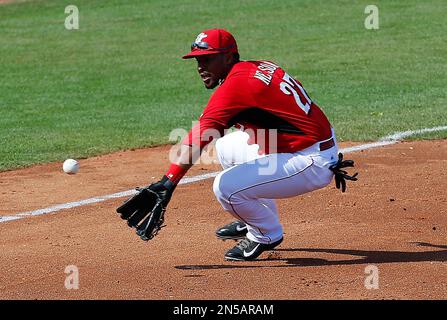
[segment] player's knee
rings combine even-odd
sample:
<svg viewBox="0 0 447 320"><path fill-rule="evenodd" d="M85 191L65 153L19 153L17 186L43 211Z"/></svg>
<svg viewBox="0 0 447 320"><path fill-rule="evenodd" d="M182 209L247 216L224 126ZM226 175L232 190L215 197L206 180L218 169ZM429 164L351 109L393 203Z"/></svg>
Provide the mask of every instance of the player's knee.
<svg viewBox="0 0 447 320"><path fill-rule="evenodd" d="M227 167L227 162L228 162L225 158L225 142L224 138L219 138L221 139L216 140L215 146L217 155L217 157L222 167L225 168Z"/></svg>
<svg viewBox="0 0 447 320"><path fill-rule="evenodd" d="M242 163L250 160L255 159L259 156L257 152L259 146L255 145L248 146L247 142L250 136L245 132L237 131L228 134L221 138L216 141L216 152L220 163L224 169L226 169L233 166L237 163Z"/></svg>
<svg viewBox="0 0 447 320"><path fill-rule="evenodd" d="M226 169L233 166L235 161L235 154L237 154L238 141L234 131L233 133L228 134L221 138L216 141L216 149L217 157L222 167Z"/></svg>
<svg viewBox="0 0 447 320"><path fill-rule="evenodd" d="M222 190L223 189L222 186L221 181L222 173L219 173L216 177L213 183L213 191L216 197L219 201L224 198L224 196Z"/></svg>
<svg viewBox="0 0 447 320"><path fill-rule="evenodd" d="M213 185L213 191L215 195L219 202L223 205L226 203L229 203L229 199L231 195L231 187L227 184L225 182L225 171L219 174L215 179Z"/></svg>

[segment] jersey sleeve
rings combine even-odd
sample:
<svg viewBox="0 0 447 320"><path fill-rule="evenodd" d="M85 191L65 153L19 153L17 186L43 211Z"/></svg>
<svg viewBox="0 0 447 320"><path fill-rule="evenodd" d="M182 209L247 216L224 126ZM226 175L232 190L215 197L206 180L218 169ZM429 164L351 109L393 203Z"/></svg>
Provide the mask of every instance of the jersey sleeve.
<svg viewBox="0 0 447 320"><path fill-rule="evenodd" d="M214 140L223 136L226 129L232 126L232 119L243 110L249 106L253 98L248 87L247 78L235 72L231 77L227 78L223 84L214 92L198 121L183 140L181 144L200 146L201 149Z"/></svg>
<svg viewBox="0 0 447 320"><path fill-rule="evenodd" d="M192 128L182 141L182 144L190 146L198 146L201 150L215 139L222 137L224 133L225 127L224 125L211 119L207 118L203 119L202 116L200 119Z"/></svg>

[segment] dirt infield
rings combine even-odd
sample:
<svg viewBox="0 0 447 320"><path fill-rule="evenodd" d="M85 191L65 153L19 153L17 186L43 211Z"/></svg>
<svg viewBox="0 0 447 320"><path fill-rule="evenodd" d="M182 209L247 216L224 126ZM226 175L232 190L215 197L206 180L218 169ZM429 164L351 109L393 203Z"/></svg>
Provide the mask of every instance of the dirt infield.
<svg viewBox="0 0 447 320"><path fill-rule="evenodd" d="M218 241L213 234L217 227L232 220L221 208L212 192L212 179L179 186L167 212L166 225L156 239L147 243L140 240L114 212L123 199L117 199L20 220L0 223L0 299L378 299L446 299L447 289L447 140L438 141L408 142L349 154L356 162L361 180L349 184L347 193L343 194L332 184L323 190L278 202L286 239L273 254L263 254L260 261L233 263L224 261L222 254L235 243ZM60 204L127 190L158 178L166 168L168 146L150 149L124 152L82 160L80 173L73 176L64 174L59 163L0 173L0 217ZM63 272L68 265L76 265L79 270L79 290L67 290L64 285L67 274ZM379 273L379 289L365 289L366 266L377 266ZM219 170L218 165L197 165L187 174L191 176Z"/></svg>

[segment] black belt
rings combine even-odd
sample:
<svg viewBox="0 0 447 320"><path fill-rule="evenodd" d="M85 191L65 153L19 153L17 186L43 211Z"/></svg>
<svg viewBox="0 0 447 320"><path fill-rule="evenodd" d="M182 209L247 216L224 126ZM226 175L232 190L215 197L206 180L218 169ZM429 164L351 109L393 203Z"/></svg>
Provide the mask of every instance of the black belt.
<svg viewBox="0 0 447 320"><path fill-rule="evenodd" d="M334 139L332 138L328 140L320 143L319 147L320 149L320 151L322 151L332 148L335 144Z"/></svg>

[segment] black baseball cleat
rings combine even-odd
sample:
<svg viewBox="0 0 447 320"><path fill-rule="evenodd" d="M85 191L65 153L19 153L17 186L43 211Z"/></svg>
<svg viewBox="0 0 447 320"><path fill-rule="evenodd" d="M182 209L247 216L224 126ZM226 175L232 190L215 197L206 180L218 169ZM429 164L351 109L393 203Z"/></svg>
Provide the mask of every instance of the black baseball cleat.
<svg viewBox="0 0 447 320"><path fill-rule="evenodd" d="M240 261L247 261L256 259L263 251L271 250L280 244L283 240L283 238L273 243L269 244L264 244L253 241L247 238L242 239L237 245L228 251L225 255L225 260Z"/></svg>
<svg viewBox="0 0 447 320"><path fill-rule="evenodd" d="M216 233L217 238L221 239L222 240L230 240L228 239L236 240L245 238L246 235L248 231L247 228L246 224L240 221L235 221L222 227L217 230Z"/></svg>

